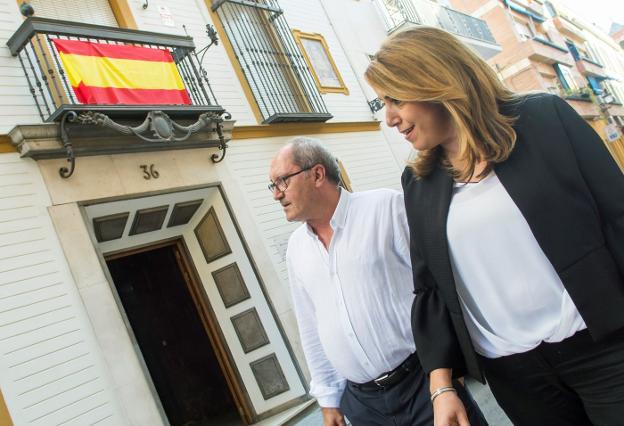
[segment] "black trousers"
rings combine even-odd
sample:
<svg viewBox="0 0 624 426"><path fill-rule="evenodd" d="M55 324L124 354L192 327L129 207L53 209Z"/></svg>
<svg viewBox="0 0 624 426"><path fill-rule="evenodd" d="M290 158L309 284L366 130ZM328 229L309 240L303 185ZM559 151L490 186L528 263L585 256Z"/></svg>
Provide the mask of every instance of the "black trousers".
<svg viewBox="0 0 624 426"><path fill-rule="evenodd" d="M422 369L419 365L398 383L388 389L370 390L360 390L352 383L348 382L342 397L340 407L343 413L354 426L433 426L433 418L432 405L430 401L429 382ZM467 410L471 426L484 426L488 425L480 410L466 389L459 383L454 383L455 387Z"/></svg>
<svg viewBox="0 0 624 426"><path fill-rule="evenodd" d="M515 425L522 426L583 426L587 425L614 426L624 425L624 336L619 336L597 343L592 340L588 331L584 330L559 343L543 343L529 352L493 359L481 358L487 380L498 403Z"/></svg>

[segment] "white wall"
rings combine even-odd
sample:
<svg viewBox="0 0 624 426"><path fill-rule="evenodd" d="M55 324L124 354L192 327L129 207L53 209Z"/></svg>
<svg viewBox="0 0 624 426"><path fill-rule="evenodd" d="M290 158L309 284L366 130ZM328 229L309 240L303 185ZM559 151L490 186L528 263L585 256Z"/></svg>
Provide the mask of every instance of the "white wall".
<svg viewBox="0 0 624 426"><path fill-rule="evenodd" d="M6 43L23 20L18 9L18 2L11 0L0 0L0 134L6 134L17 123L36 123L41 121L28 87L24 73L17 58L12 57Z"/></svg>
<svg viewBox="0 0 624 426"><path fill-rule="evenodd" d="M112 390L107 370L72 277L69 271L46 208L51 203L36 164L32 161L20 159L16 154L2 154L0 158L0 383L11 417L16 425L84 424L96 423L114 425L126 424Z"/></svg>
<svg viewBox="0 0 624 426"><path fill-rule="evenodd" d="M359 1L345 0L320 0L344 50L361 88L367 100L374 100L378 96L367 83L364 77L364 73L370 61L368 57L376 52L387 36L387 32L380 14L376 0L363 0ZM380 121L383 134L398 164L402 167L413 151L410 146L396 130L388 128L385 124L385 110L383 109L374 114L376 120Z"/></svg>

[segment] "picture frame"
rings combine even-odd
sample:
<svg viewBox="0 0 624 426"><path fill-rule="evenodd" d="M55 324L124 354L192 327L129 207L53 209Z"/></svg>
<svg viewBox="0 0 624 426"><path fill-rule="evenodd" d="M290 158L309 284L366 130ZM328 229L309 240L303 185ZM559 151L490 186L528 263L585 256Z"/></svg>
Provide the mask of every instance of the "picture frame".
<svg viewBox="0 0 624 426"><path fill-rule="evenodd" d="M340 93L348 95L349 91L344 82L329 50L329 48L324 38L321 34L313 33L306 33L299 30L293 30L293 35L298 46L301 51L308 66L313 76L320 93Z"/></svg>

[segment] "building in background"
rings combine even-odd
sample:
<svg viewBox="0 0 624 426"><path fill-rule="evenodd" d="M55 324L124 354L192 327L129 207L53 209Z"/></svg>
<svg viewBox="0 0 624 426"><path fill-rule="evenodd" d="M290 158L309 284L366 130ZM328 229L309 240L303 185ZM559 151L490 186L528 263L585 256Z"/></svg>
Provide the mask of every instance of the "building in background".
<svg viewBox="0 0 624 426"><path fill-rule="evenodd" d="M624 169L624 139L622 135L624 120L622 73L624 72L623 53L607 34L575 17L566 10L563 2L550 2L538 0L450 0L453 7L485 20L502 49L500 53L489 59L489 63L494 67L505 84L513 90L520 92L537 90L554 93L564 98L601 136L620 167Z"/></svg>
<svg viewBox="0 0 624 426"><path fill-rule="evenodd" d="M620 47L624 50L624 25L619 23L618 23L613 22L611 26L609 33L610 36L618 43Z"/></svg>
<svg viewBox="0 0 624 426"><path fill-rule="evenodd" d="M487 58L500 50L483 21L430 2L355 1L305 0L194 0L149 2L145 0L0 0L3 26L0 61L0 285L0 424L146 425L198 423L280 425L312 403L306 395L308 379L290 300L284 256L288 237L298 224L288 223L266 187L269 163L274 153L293 135L312 135L322 139L340 159L344 185L357 191L382 187L400 188L399 177L409 150L402 138L379 123L378 103L361 77L369 58L388 33L403 25L427 23L451 30Z"/></svg>
<svg viewBox="0 0 624 426"><path fill-rule="evenodd" d="M359 84L378 120L382 122L381 129L396 156L402 159L410 155L410 146L406 144L402 135L386 126L382 105L373 91L367 84L363 76L372 56L378 49L385 38L394 32L410 26L425 25L441 28L453 33L482 57L487 59L500 52L501 48L493 36L486 22L434 1L426 0L367 0L355 2L348 0L320 0L354 71Z"/></svg>

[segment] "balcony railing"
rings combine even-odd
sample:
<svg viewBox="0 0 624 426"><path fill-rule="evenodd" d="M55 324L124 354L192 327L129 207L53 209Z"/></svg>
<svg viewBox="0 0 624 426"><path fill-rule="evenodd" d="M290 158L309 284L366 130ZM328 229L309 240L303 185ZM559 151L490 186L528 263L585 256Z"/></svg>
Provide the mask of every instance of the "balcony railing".
<svg viewBox="0 0 624 426"><path fill-rule="evenodd" d="M417 24L422 23L414 5L411 0L379 0L378 3L380 7L387 31L391 32L405 23L410 23Z"/></svg>
<svg viewBox="0 0 624 426"><path fill-rule="evenodd" d="M195 46L191 37L115 28L88 24L31 17L24 21L7 43L12 55L18 58L25 74L29 88L42 120L47 122L58 121L66 111L90 111L101 112L111 116L135 116L154 110L158 110L174 116L196 116L200 113L213 112L220 115L225 111L217 102L206 75L196 54ZM112 45L126 45L165 50L170 52L189 99L185 104L131 105L109 104L86 104L79 101L75 92L70 84L66 69L54 43L57 40L75 40Z"/></svg>
<svg viewBox="0 0 624 426"><path fill-rule="evenodd" d="M378 0L378 4L381 10L385 23L387 31L391 32L402 25L407 23L427 25L438 27L459 36L496 46L496 41L485 21L438 4L428 0Z"/></svg>
<svg viewBox="0 0 624 426"><path fill-rule="evenodd" d="M489 43L496 44L496 42L486 22L485 21L443 6L439 9L438 19L442 28L448 31L458 35Z"/></svg>
<svg viewBox="0 0 624 426"><path fill-rule="evenodd" d="M302 51L298 46L282 10L276 0L257 0L253 1L231 0L213 1L212 9L218 16L253 95L263 119L264 124L283 122L324 122L334 117L329 113Z"/></svg>

